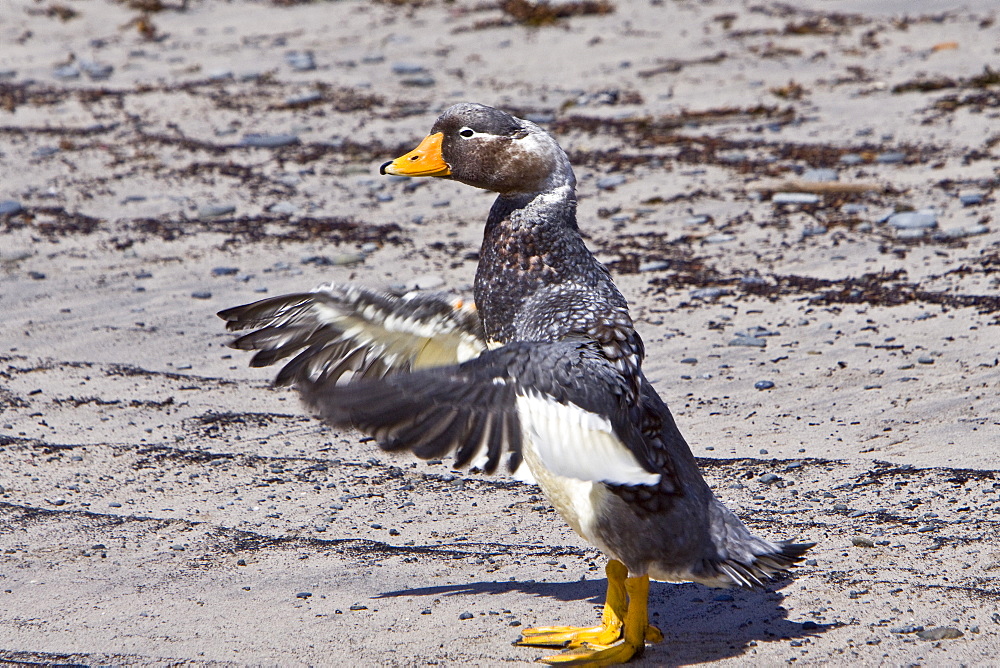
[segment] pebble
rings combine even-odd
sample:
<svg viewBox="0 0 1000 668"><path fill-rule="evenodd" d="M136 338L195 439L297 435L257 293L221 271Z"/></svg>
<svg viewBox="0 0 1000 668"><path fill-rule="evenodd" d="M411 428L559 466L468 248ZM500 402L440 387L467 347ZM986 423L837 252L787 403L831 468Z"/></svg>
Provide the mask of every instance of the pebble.
<svg viewBox="0 0 1000 668"><path fill-rule="evenodd" d="M821 235L826 234L828 230L827 227L820 225L811 225L804 228L802 232L802 237L818 236Z"/></svg>
<svg viewBox="0 0 1000 668"><path fill-rule="evenodd" d="M777 204L815 204L821 202L821 196L812 193L790 192L780 192L774 194L771 199L772 203Z"/></svg>
<svg viewBox="0 0 1000 668"><path fill-rule="evenodd" d="M715 299L719 297L730 293L730 291L724 288L716 287L708 287L692 290L689 294L692 299L702 299L704 300Z"/></svg>
<svg viewBox="0 0 1000 668"><path fill-rule="evenodd" d="M470 612L466 611L460 614L459 617L460 620L466 620L471 619L475 616Z"/></svg>
<svg viewBox="0 0 1000 668"><path fill-rule="evenodd" d="M79 68L93 80L107 80L114 71L113 65L91 61L79 61Z"/></svg>
<svg viewBox="0 0 1000 668"><path fill-rule="evenodd" d="M704 241L707 243L718 244L733 241L737 238L735 235L723 233L716 233L705 238Z"/></svg>
<svg viewBox="0 0 1000 668"><path fill-rule="evenodd" d="M835 511L846 511L848 508L846 504L840 503L836 503L838 504L834 504L833 509Z"/></svg>
<svg viewBox="0 0 1000 668"><path fill-rule="evenodd" d="M312 51L290 51L285 54L285 61L293 70L300 71L307 71L314 70L316 66Z"/></svg>
<svg viewBox="0 0 1000 668"><path fill-rule="evenodd" d="M302 94L286 97L284 101L286 105L291 106L305 105L313 102L317 102L323 100L323 95L319 92L310 92Z"/></svg>
<svg viewBox="0 0 1000 668"><path fill-rule="evenodd" d="M121 508L122 504L118 502L109 502L109 507L114 508Z"/></svg>
<svg viewBox="0 0 1000 668"><path fill-rule="evenodd" d="M812 168L803 172L801 179L805 181L816 182L829 182L839 180L839 174L836 169L828 168Z"/></svg>
<svg viewBox="0 0 1000 668"><path fill-rule="evenodd" d="M43 280L46 278L46 274L42 272L36 271L29 271L27 276L33 280Z"/></svg>
<svg viewBox="0 0 1000 668"><path fill-rule="evenodd" d="M771 484L780 480L780 476L773 473L768 473L761 475L758 479L758 481L764 484Z"/></svg>
<svg viewBox="0 0 1000 668"><path fill-rule="evenodd" d="M867 205L854 203L847 203L842 205L840 211L846 215L857 215L866 212L868 209Z"/></svg>
<svg viewBox="0 0 1000 668"><path fill-rule="evenodd" d="M926 234L926 229L896 229L896 238L901 240L923 238Z"/></svg>
<svg viewBox="0 0 1000 668"><path fill-rule="evenodd" d="M272 205L268 208L269 212L281 215L296 215L299 211L299 207L290 202L284 201Z"/></svg>
<svg viewBox="0 0 1000 668"><path fill-rule="evenodd" d="M729 341L727 345L732 346L757 347L766 347L767 343L766 339L750 336L743 336L737 335L737 337Z"/></svg>
<svg viewBox="0 0 1000 668"><path fill-rule="evenodd" d="M871 539L864 537L855 537L851 539L854 546L866 548L874 548L875 544Z"/></svg>
<svg viewBox="0 0 1000 668"><path fill-rule="evenodd" d="M351 611L359 611L366 610L369 608L365 605L361 604L354 604L349 607L350 612Z"/></svg>
<svg viewBox="0 0 1000 668"><path fill-rule="evenodd" d="M268 134L251 133L243 136L239 144L244 147L267 148L276 148L296 144L300 141L296 135L287 133L274 135Z"/></svg>
<svg viewBox="0 0 1000 668"><path fill-rule="evenodd" d="M973 206L982 203L985 197L982 193L968 193L959 195L959 200L963 206Z"/></svg>
<svg viewBox="0 0 1000 668"><path fill-rule="evenodd" d="M597 180L596 184L597 188L604 190L611 190L625 183L626 179L624 175L619 174L608 175Z"/></svg>
<svg viewBox="0 0 1000 668"><path fill-rule="evenodd" d="M22 205L18 202L13 200L0 201L0 216L13 215L22 211L23 209Z"/></svg>
<svg viewBox="0 0 1000 668"><path fill-rule="evenodd" d="M935 359L930 356L921 356L917 358L917 362L921 364L935 364Z"/></svg>
<svg viewBox="0 0 1000 668"><path fill-rule="evenodd" d="M303 591L305 592L299 592L296 594L296 598L302 599L306 599L312 596L312 592Z"/></svg>
<svg viewBox="0 0 1000 668"><path fill-rule="evenodd" d="M215 69L217 70L212 70L207 73L207 79L214 81L226 81L234 78L234 74L232 70L226 69Z"/></svg>
<svg viewBox="0 0 1000 668"><path fill-rule="evenodd" d="M768 390L774 388L775 384L769 380L759 380L754 385L755 389L760 390Z"/></svg>
<svg viewBox="0 0 1000 668"><path fill-rule="evenodd" d="M877 155L876 154L875 161L882 164L893 164L902 162L906 159L906 154L901 152L884 152Z"/></svg>
<svg viewBox="0 0 1000 668"><path fill-rule="evenodd" d="M704 224L711 221L712 219L710 216L701 214L703 215L696 215L688 218L684 220L682 224L685 226L695 226L699 225Z"/></svg>
<svg viewBox="0 0 1000 668"><path fill-rule="evenodd" d="M46 499L46 501L52 505L57 506L61 506L66 504L66 500L63 498L56 498L54 499Z"/></svg>
<svg viewBox="0 0 1000 668"><path fill-rule="evenodd" d="M890 629L890 633L901 634L910 634L920 632L924 630L923 625L908 624L900 627L894 627Z"/></svg>
<svg viewBox="0 0 1000 668"><path fill-rule="evenodd" d="M211 219L229 215L235 213L236 209L235 205L225 204L209 204L207 205L203 205L198 208L198 217L201 219Z"/></svg>
<svg viewBox="0 0 1000 668"><path fill-rule="evenodd" d="M237 274L239 271L239 269L235 267L218 266L213 268L211 272L213 276L228 276Z"/></svg>
<svg viewBox="0 0 1000 668"><path fill-rule="evenodd" d="M657 260L655 261L648 261L641 263L637 269L641 272L645 272L660 271L668 269L671 265L670 261L664 260Z"/></svg>
<svg viewBox="0 0 1000 668"><path fill-rule="evenodd" d="M953 627L937 627L917 632L916 635L922 639L934 641L946 639L955 639L963 637L964 634L958 629Z"/></svg>
<svg viewBox="0 0 1000 668"><path fill-rule="evenodd" d="M392 73L399 75L409 75L422 74L426 72L425 67L417 63L397 62L391 65Z"/></svg>
<svg viewBox="0 0 1000 668"><path fill-rule="evenodd" d="M897 213L890 216L887 221L889 225L899 230L917 229L921 230L935 228L937 225L937 215L931 211L919 211L917 212L907 212Z"/></svg>
<svg viewBox="0 0 1000 668"><path fill-rule="evenodd" d="M209 291L196 291L191 293L191 297L195 299L206 300L211 298L213 294Z"/></svg>
<svg viewBox="0 0 1000 668"><path fill-rule="evenodd" d="M65 80L70 79L77 79L80 75L80 68L75 64L71 63L66 65L60 66L55 68L52 73L54 77Z"/></svg>
<svg viewBox="0 0 1000 668"><path fill-rule="evenodd" d="M863 159L861 155L854 153L848 153L840 156L839 160L842 164L849 165L856 165L862 163Z"/></svg>
<svg viewBox="0 0 1000 668"><path fill-rule="evenodd" d="M379 249L379 245L373 242L366 242L360 246L359 250L363 253L369 254L375 252Z"/></svg>
<svg viewBox="0 0 1000 668"><path fill-rule="evenodd" d="M411 77L399 80L401 85L412 87L429 87L435 85L436 81L432 76L428 75Z"/></svg>
<svg viewBox="0 0 1000 668"><path fill-rule="evenodd" d="M936 239L944 240L957 239L969 236L973 236L989 232L989 228L985 225L981 224L965 227L951 228L947 230L943 230L935 235Z"/></svg>
<svg viewBox="0 0 1000 668"><path fill-rule="evenodd" d="M697 358L692 357L688 357L681 360L680 359L680 363L685 364L690 364L692 365L697 364L698 361Z"/></svg>

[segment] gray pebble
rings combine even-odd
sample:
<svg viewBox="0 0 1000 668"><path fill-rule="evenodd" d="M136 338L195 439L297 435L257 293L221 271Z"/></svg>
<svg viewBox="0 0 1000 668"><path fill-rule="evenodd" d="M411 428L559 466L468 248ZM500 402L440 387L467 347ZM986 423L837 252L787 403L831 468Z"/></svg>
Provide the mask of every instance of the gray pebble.
<svg viewBox="0 0 1000 668"><path fill-rule="evenodd" d="M641 263L637 269L641 272L645 272L660 271L668 269L671 265L670 261L664 260L657 260L655 261L649 261Z"/></svg>
<svg viewBox="0 0 1000 668"><path fill-rule="evenodd" d="M195 299L206 300L212 298L212 293L209 291L196 291L191 293L191 297Z"/></svg>
<svg viewBox="0 0 1000 668"><path fill-rule="evenodd" d="M198 208L198 217L202 219L211 219L226 216L235 213L236 209L235 205L225 204L209 204L207 205L203 205Z"/></svg>
<svg viewBox="0 0 1000 668"><path fill-rule="evenodd" d="M81 70L87 74L92 80L105 80L109 78L115 68L112 65L90 61L80 61L79 65Z"/></svg>
<svg viewBox="0 0 1000 668"><path fill-rule="evenodd" d="M359 250L363 253L369 254L375 252L380 249L377 243L371 242L366 242L360 246Z"/></svg>
<svg viewBox="0 0 1000 668"><path fill-rule="evenodd" d="M299 592L296 594L296 598L302 599L306 599L312 596L312 592Z"/></svg>
<svg viewBox="0 0 1000 668"><path fill-rule="evenodd" d="M399 75L412 75L425 73L426 71L425 67L417 63L397 62L391 65L392 73Z"/></svg>
<svg viewBox="0 0 1000 668"><path fill-rule="evenodd" d="M854 546L866 548L874 548L875 546L874 542L870 539L865 537L855 537L851 539Z"/></svg>
<svg viewBox="0 0 1000 668"><path fill-rule="evenodd" d="M361 604L354 604L349 607L349 610L354 611L359 611L366 610L369 608L365 605Z"/></svg>
<svg viewBox="0 0 1000 668"><path fill-rule="evenodd" d="M46 499L46 501L52 505L57 506L62 506L66 504L66 500L63 498L56 498L54 499Z"/></svg>
<svg viewBox="0 0 1000 668"><path fill-rule="evenodd" d="M985 197L982 193L969 193L960 195L959 199L962 205L967 206L973 206L982 203Z"/></svg>
<svg viewBox="0 0 1000 668"><path fill-rule="evenodd" d="M46 274L42 272L36 271L29 271L27 276L33 280L42 280L46 279Z"/></svg>
<svg viewBox="0 0 1000 668"><path fill-rule="evenodd" d="M41 157L39 158L49 157L56 154L60 152L59 147L53 146L44 146L38 148L33 151L31 155L35 157Z"/></svg>
<svg viewBox="0 0 1000 668"><path fill-rule="evenodd" d="M846 516L850 518L855 518L864 516L866 514L865 511L860 510L856 510L851 512Z"/></svg>
<svg viewBox="0 0 1000 668"><path fill-rule="evenodd" d="M887 221L889 225L897 229L929 229L937 226L937 217L935 213L928 210L923 211L909 212L904 212L891 215Z"/></svg>
<svg viewBox="0 0 1000 668"><path fill-rule="evenodd" d="M239 271L239 269L235 267L218 266L213 268L211 272L213 276L228 276L237 274Z"/></svg>
<svg viewBox="0 0 1000 668"><path fill-rule="evenodd" d="M285 98L285 104L289 106L293 106L309 104L313 102L317 102L323 100L323 95L319 92L311 92L302 94L291 96Z"/></svg>
<svg viewBox="0 0 1000 668"><path fill-rule="evenodd" d="M73 63L61 66L55 68L52 73L54 77L65 80L78 78L80 75L80 69L77 64Z"/></svg>
<svg viewBox="0 0 1000 668"><path fill-rule="evenodd" d="M735 235L723 233L716 233L705 238L704 240L706 243L717 244L724 243L732 241L736 239Z"/></svg>
<svg viewBox="0 0 1000 668"><path fill-rule="evenodd" d="M836 503L838 504L834 504L833 509L835 511L846 511L848 508L846 504L840 503Z"/></svg>
<svg viewBox="0 0 1000 668"><path fill-rule="evenodd" d="M767 473L762 475L758 479L758 481L764 484L771 484L776 482L780 480L779 476L773 473Z"/></svg>
<svg viewBox="0 0 1000 668"><path fill-rule="evenodd" d="M474 618L474 616L471 612L465 611L460 614L459 617L460 620L466 620Z"/></svg>
<svg viewBox="0 0 1000 668"><path fill-rule="evenodd" d="M284 201L271 205L268 210L272 213L283 215L296 215L299 211L299 207L290 202Z"/></svg>
<svg viewBox="0 0 1000 668"><path fill-rule="evenodd" d="M896 238L904 240L911 239L916 239L925 237L927 231L924 229L896 229Z"/></svg>
<svg viewBox="0 0 1000 668"><path fill-rule="evenodd" d="M23 209L22 205L18 202L13 200L0 201L0 216L11 215L21 212Z"/></svg>
<svg viewBox="0 0 1000 668"><path fill-rule="evenodd" d="M293 134L266 134L252 133L244 135L240 142L240 146L259 148L276 148L296 144L300 141L297 136Z"/></svg>
<svg viewBox="0 0 1000 668"><path fill-rule="evenodd" d="M684 220L682 224L685 226L695 226L699 225L704 224L711 221L711 217L707 215L695 215Z"/></svg>
<svg viewBox="0 0 1000 668"><path fill-rule="evenodd" d="M688 295L693 299L699 299L708 300L717 298L724 295L730 294L730 291L724 288L716 287L708 287L692 290Z"/></svg>
<svg viewBox="0 0 1000 668"><path fill-rule="evenodd" d="M285 54L285 61L293 70L300 71L307 71L314 70L316 66L312 51L291 51Z"/></svg>
<svg viewBox="0 0 1000 668"><path fill-rule="evenodd" d="M755 389L760 390L768 390L774 388L775 384L769 380L759 380L754 385Z"/></svg>
<svg viewBox="0 0 1000 668"><path fill-rule="evenodd" d="M432 614L432 610L429 608L427 608L421 611L422 616L423 615L428 615Z"/></svg>
<svg viewBox="0 0 1000 668"><path fill-rule="evenodd" d="M890 628L890 633L901 634L910 634L919 632L924 630L923 625L908 624L903 626Z"/></svg>
<svg viewBox="0 0 1000 668"><path fill-rule="evenodd" d="M815 204L821 202L821 196L812 193L790 192L780 192L773 195L771 199L772 203L779 204Z"/></svg>
<svg viewBox="0 0 1000 668"><path fill-rule="evenodd" d="M829 182L839 180L839 175L836 169L828 168L813 168L803 172L801 179L805 181L818 182Z"/></svg>
<svg viewBox="0 0 1000 668"><path fill-rule="evenodd" d="M868 209L867 205L854 203L847 203L842 205L840 211L846 215L857 215L866 212Z"/></svg>
<svg viewBox="0 0 1000 668"><path fill-rule="evenodd" d="M692 365L697 364L698 361L697 358L692 357L688 357L681 360L680 359L680 363L685 364L690 364Z"/></svg>
<svg viewBox="0 0 1000 668"><path fill-rule="evenodd" d="M207 73L207 79L214 81L223 81L233 79L234 75L232 70L224 69L215 69L217 70L212 70Z"/></svg>
<svg viewBox="0 0 1000 668"><path fill-rule="evenodd" d="M920 631L916 635L922 639L927 640L934 641L946 639L955 639L963 637L964 634L958 629L953 627L937 627Z"/></svg>
<svg viewBox="0 0 1000 668"><path fill-rule="evenodd" d="M901 152L884 152L878 154L875 158L876 162L883 164L893 164L902 162L906 159L906 154Z"/></svg>
<svg viewBox="0 0 1000 668"><path fill-rule="evenodd" d="M435 85L436 81L432 76L428 75L423 75L425 76L410 77L400 80L400 84L409 87L430 87Z"/></svg>
<svg viewBox="0 0 1000 668"><path fill-rule="evenodd" d="M827 227L820 225L811 225L804 228L802 232L803 237L817 236L821 235L826 234L828 230Z"/></svg>
<svg viewBox="0 0 1000 668"><path fill-rule="evenodd" d="M175 551L185 551L186 547L180 544L175 544L170 546L170 550L171 549Z"/></svg>
<svg viewBox="0 0 1000 668"><path fill-rule="evenodd" d="M842 164L849 165L856 165L862 163L863 159L861 155L854 153L848 153L840 156L839 160Z"/></svg>
<svg viewBox="0 0 1000 668"><path fill-rule="evenodd" d="M917 360L918 363L923 364L935 364L935 358L930 356L920 356Z"/></svg>
<svg viewBox="0 0 1000 668"><path fill-rule="evenodd" d="M610 190L625 183L626 179L623 174L612 174L598 179L596 183L596 187L603 190Z"/></svg>
<svg viewBox="0 0 1000 668"><path fill-rule="evenodd" d="M729 341L727 345L732 346L755 347L766 347L767 343L767 339L749 336L739 336Z"/></svg>

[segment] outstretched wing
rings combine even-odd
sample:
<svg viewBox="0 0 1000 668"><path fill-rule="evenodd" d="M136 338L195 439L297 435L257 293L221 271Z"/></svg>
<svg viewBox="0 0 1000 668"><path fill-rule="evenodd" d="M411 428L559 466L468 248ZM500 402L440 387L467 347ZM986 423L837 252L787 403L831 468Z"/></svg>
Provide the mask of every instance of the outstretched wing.
<svg viewBox="0 0 1000 668"><path fill-rule="evenodd" d="M480 320L475 308L443 294L414 292L403 295L388 294L349 284L344 285L328 284L309 292L280 296L221 311L217 314L226 321L228 330L258 329L233 341L230 346L237 349L258 351L251 361L251 367L267 366L295 355L276 376L276 385L288 385L295 379L308 379L312 382L337 381L350 371L352 380L377 378L414 369L451 365L477 356L485 347Z"/></svg>
<svg viewBox="0 0 1000 668"><path fill-rule="evenodd" d="M506 450L509 454L508 465L513 472L521 461L523 440L526 436L546 469L558 475L619 485L657 485L662 477L632 445L642 438L627 400L629 386L595 341L570 339L552 343L518 342L487 352L465 363L344 385L303 375L290 379L301 391L305 400L333 425L354 427L375 437L387 450L408 449L423 458L437 458L454 451L456 467L474 462L492 474Z"/></svg>

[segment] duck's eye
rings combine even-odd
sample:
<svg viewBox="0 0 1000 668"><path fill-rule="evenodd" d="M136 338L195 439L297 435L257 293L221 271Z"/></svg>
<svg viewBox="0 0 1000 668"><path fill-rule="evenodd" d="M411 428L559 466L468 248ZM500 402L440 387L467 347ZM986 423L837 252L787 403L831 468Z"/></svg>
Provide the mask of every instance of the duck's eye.
<svg viewBox="0 0 1000 668"><path fill-rule="evenodd" d="M463 127L458 134L465 138L469 138L473 137L476 133L472 129L467 127Z"/></svg>

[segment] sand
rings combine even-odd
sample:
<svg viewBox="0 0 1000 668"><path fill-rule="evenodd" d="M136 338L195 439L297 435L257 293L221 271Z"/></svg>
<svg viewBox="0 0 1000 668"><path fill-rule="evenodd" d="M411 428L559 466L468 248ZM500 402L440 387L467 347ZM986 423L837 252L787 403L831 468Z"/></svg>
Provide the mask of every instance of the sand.
<svg viewBox="0 0 1000 668"><path fill-rule="evenodd" d="M666 636L635 665L991 665L1000 657L1000 474L1000 232L997 221L1000 16L993 2L777 3L613 2L614 12L525 27L488 2L174 3L11 1L0 24L0 626L0 662L98 665L518 665L548 652L511 646L521 626L594 623L604 592L603 558L568 529L533 486L386 454L358 434L329 429L307 414L292 390L271 388L274 369L250 369L213 313L223 308L331 281L469 291L490 196L451 182L379 177L377 166L417 144L442 108L462 99L499 106L542 123L569 152L579 176L580 222L592 249L613 271L647 344L646 372L667 400L717 494L762 536L816 541L808 562L765 591L719 591L693 585L653 584L649 610ZM892 213L927 210L915 232Z"/></svg>

